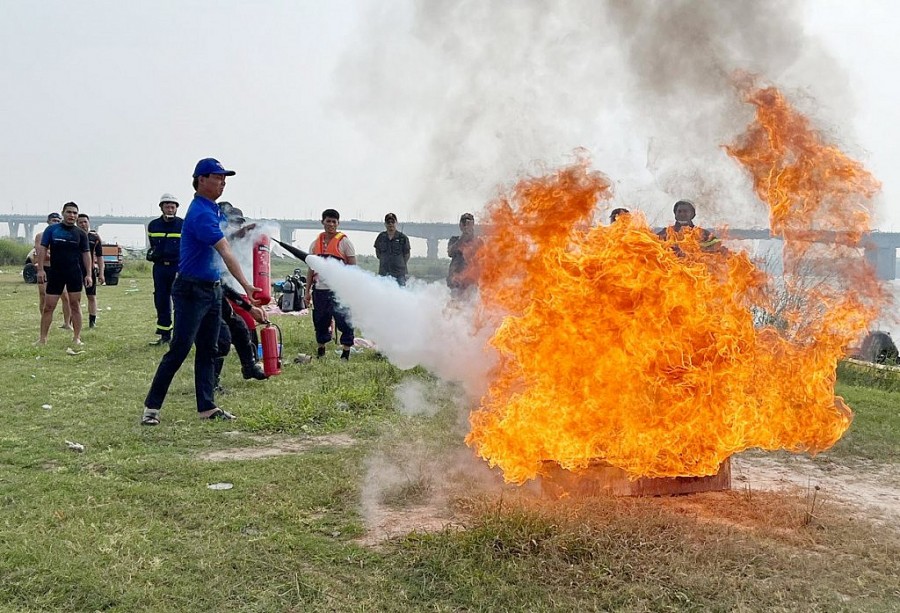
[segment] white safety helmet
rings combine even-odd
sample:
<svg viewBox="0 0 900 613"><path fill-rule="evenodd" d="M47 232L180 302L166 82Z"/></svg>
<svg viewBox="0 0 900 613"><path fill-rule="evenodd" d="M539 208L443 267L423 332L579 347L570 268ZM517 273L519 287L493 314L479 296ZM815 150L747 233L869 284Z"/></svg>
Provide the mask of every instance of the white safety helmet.
<svg viewBox="0 0 900 613"><path fill-rule="evenodd" d="M169 193L165 193L160 197L159 204L161 208L163 204L168 203L174 203L177 207L179 204L178 199L173 195Z"/></svg>

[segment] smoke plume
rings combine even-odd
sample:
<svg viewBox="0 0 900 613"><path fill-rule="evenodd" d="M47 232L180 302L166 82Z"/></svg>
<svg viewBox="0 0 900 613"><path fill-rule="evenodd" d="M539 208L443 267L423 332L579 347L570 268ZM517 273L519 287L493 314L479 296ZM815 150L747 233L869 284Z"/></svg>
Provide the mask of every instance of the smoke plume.
<svg viewBox="0 0 900 613"><path fill-rule="evenodd" d="M490 2L474 0L444 0L430 2L377 4L357 39L364 42L344 57L338 79L343 98L335 102L373 139L388 148L409 152L403 175L384 178L400 184L398 196L416 202L422 217L444 220L478 207L492 197L497 186L533 169L536 162L558 166L577 148L584 147L594 159L594 166L617 180L618 201L608 205L642 209L652 224L669 222L673 201L687 197L698 203L698 222L709 224L765 224L765 210L750 193L746 178L720 148L747 125L753 111L741 103L731 83L735 70L756 73L795 95L799 110L827 120L845 118L851 103L839 68L818 43L806 36L800 23L804 4L794 1L723 2L714 0L598 0Z"/></svg>

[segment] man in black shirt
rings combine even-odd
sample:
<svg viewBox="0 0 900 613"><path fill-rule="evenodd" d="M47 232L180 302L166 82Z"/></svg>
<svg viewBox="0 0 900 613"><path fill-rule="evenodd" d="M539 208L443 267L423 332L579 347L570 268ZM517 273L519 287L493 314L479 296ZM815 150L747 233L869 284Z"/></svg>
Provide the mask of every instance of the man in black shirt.
<svg viewBox="0 0 900 613"><path fill-rule="evenodd" d="M405 286L408 275L407 263L410 257L410 243L408 237L397 229L397 216L393 213L388 213L384 219L386 230L380 233L377 237L374 244L376 255L379 261L379 276L392 276L400 286Z"/></svg>
<svg viewBox="0 0 900 613"><path fill-rule="evenodd" d="M72 201L64 205L62 212L63 222L48 227L43 233L37 254L38 284L46 284L46 297L41 319L40 336L37 343L42 345L46 343L54 312L63 290L67 290L71 312L74 344L79 345L83 344L80 338L82 320L80 308L80 300L83 287L91 287L92 281L90 273L84 274L92 267L87 234L76 226L78 211L78 205ZM53 252L53 265L49 273L45 271L46 259L48 248Z"/></svg>
<svg viewBox="0 0 900 613"><path fill-rule="evenodd" d="M462 234L450 238L448 242L448 255L451 260L448 272L447 283L454 297L459 298L467 295L471 288L475 287L477 280L477 273L471 265L476 253L482 246L482 239L475 236L475 225L474 216L470 213L465 213L460 216L459 227Z"/></svg>
<svg viewBox="0 0 900 613"><path fill-rule="evenodd" d="M85 293L87 297L89 317L89 328L95 328L97 316L97 300L96 298L97 286L105 283L103 255L102 252L102 240L98 233L90 228L90 217L85 213L78 213L77 226L87 234L92 262L92 267L91 274L92 282L90 286L85 288Z"/></svg>

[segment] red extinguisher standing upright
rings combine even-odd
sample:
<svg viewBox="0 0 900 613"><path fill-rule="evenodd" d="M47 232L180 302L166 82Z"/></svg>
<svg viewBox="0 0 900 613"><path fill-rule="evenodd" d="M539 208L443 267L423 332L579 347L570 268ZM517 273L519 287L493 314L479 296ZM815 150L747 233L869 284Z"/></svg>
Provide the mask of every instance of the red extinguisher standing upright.
<svg viewBox="0 0 900 613"><path fill-rule="evenodd" d="M262 233L254 243L253 260L253 285L261 290L252 297L259 301L261 305L267 305L271 300L270 247L270 240L269 236Z"/></svg>
<svg viewBox="0 0 900 613"><path fill-rule="evenodd" d="M267 376L277 375L281 373L280 365L281 357L281 332L279 327L269 322L262 330L260 335L261 339L263 366L264 371Z"/></svg>

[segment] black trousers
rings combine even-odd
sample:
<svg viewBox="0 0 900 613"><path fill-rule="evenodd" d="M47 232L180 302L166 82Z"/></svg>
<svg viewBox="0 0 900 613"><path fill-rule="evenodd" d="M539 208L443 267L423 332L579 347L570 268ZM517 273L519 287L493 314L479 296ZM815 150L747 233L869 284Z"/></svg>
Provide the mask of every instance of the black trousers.
<svg viewBox="0 0 900 613"><path fill-rule="evenodd" d="M157 313L156 334L164 338L171 338L173 326L172 313L172 290L178 267L176 262L169 265L156 262L153 266L154 296L154 303Z"/></svg>
<svg viewBox="0 0 900 613"><path fill-rule="evenodd" d="M224 357L229 353L231 344L234 347L243 368L252 368L256 361L256 352L249 329L243 319L235 313L227 299L222 298L221 320L218 337L217 357L223 360L217 361L217 375L221 372Z"/></svg>

